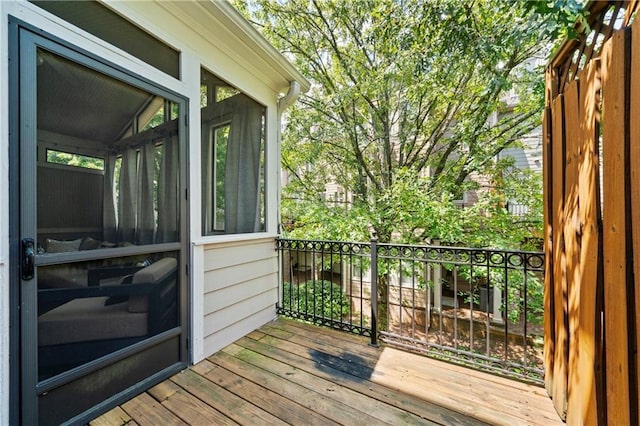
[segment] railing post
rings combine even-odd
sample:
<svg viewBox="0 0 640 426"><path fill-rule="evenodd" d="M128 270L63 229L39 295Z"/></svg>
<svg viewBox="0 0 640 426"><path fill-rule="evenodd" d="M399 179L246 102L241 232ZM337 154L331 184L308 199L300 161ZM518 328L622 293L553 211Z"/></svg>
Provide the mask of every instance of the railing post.
<svg viewBox="0 0 640 426"><path fill-rule="evenodd" d="M291 306L285 306L285 289L284 282L294 283L294 272L291 254L292 246L292 241L284 239L281 237L277 237L276 242L276 248L278 255L279 268L278 269L278 298L276 305L277 313L282 314L285 309L291 310ZM292 287L290 286L290 292Z"/></svg>
<svg viewBox="0 0 640 426"><path fill-rule="evenodd" d="M375 232L371 239L371 248L370 252L371 260L371 331L371 346L378 346L377 337L377 316L378 312L377 305L377 281L378 277L377 270L377 238Z"/></svg>

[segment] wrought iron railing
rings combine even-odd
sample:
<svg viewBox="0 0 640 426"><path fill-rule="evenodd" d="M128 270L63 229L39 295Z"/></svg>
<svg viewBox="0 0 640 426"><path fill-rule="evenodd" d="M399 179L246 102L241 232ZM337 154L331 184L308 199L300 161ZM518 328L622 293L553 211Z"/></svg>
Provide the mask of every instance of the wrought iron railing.
<svg viewBox="0 0 640 426"><path fill-rule="evenodd" d="M511 251L454 247L382 244L374 240L368 243L279 239L277 243L282 267L278 308L280 314L367 336L377 345L378 337L385 342L448 360L540 383L542 379L542 312L544 254L539 252Z"/></svg>
<svg viewBox="0 0 640 426"><path fill-rule="evenodd" d="M365 243L279 239L276 244L280 253L281 265L280 296L278 306L278 314L305 320L318 324L371 337L373 328L371 319L370 288L361 284L365 281L364 273L370 270L371 260L371 244Z"/></svg>

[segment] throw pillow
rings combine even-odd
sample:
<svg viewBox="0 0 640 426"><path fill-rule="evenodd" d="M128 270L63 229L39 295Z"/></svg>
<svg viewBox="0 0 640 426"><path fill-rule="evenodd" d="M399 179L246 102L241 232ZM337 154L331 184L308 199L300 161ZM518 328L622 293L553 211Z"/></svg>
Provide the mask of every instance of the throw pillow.
<svg viewBox="0 0 640 426"><path fill-rule="evenodd" d="M45 241L45 251L48 253L56 253L67 252L78 251L80 246L82 242L81 238L74 240L67 240L67 241L51 239L47 238Z"/></svg>

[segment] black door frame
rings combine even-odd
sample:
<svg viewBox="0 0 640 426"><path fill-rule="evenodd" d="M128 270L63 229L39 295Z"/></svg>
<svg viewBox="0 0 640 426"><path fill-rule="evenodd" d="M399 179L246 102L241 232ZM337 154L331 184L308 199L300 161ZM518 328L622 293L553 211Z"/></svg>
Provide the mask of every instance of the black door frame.
<svg viewBox="0 0 640 426"><path fill-rule="evenodd" d="M111 76L124 82L172 100L180 105L179 123L180 157L179 193L186 196L180 200L180 242L140 251L148 252L179 251L179 279L181 284L179 289L180 323L176 330L153 337L138 345L138 353L148 347L161 346L163 339L174 338L179 339L179 357L178 362L140 381L135 385L109 398L73 419L74 422L85 422L185 367L190 355L188 351L189 321L189 282L186 272L188 268L188 208L186 199L187 177L187 130L188 99L181 95L75 46L15 18L9 17L9 161L9 218L10 262L12 266L9 272L10 296L10 420L12 424L38 424L37 355L37 314L35 280L23 283L20 268L20 242L23 234L35 231L35 214L36 172L27 183L21 178L25 167L35 169L35 164L26 164L36 156L22 151L30 145L22 143L25 133L31 131L35 137L36 126L27 126L20 121L23 114L36 113L25 109L36 107L28 102L19 102L24 93L35 89L35 55L22 55L27 47L41 46ZM25 210L31 210L31 225L22 219ZM32 188L31 195L25 194L20 188ZM25 324L25 318L32 316L32 324ZM23 293L32 293L31 297L23 297ZM124 250L122 256L133 254ZM120 257L119 253L114 252L112 257ZM27 66L26 74L20 64Z"/></svg>

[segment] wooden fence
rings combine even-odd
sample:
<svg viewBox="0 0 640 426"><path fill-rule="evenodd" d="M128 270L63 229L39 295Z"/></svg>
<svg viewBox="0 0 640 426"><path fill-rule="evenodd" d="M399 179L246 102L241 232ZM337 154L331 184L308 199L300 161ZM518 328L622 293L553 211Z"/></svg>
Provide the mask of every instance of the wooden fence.
<svg viewBox="0 0 640 426"><path fill-rule="evenodd" d="M590 2L590 29L581 39L565 43L548 67L546 75L546 106L543 119L544 133L545 242L546 261L545 292L545 386L559 414L570 424L638 424L640 369L637 352L640 341L640 18L631 23L637 2Z"/></svg>

